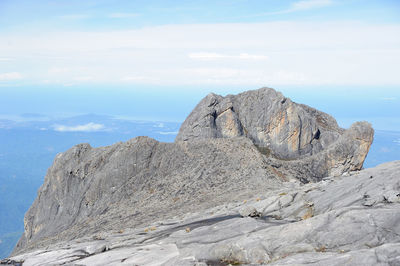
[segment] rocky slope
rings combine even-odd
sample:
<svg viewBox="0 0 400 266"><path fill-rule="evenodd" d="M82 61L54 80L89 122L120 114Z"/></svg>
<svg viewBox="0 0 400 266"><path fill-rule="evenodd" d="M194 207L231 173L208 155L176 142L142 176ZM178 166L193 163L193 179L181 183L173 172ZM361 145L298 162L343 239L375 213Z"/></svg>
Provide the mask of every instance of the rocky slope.
<svg viewBox="0 0 400 266"><path fill-rule="evenodd" d="M216 207L198 212L196 207L185 215L180 215L170 219L154 221L145 225L118 231L104 231L94 235L61 242L10 258L8 262L16 264L22 262L26 265L60 264L71 265L224 265L232 264L251 265L269 264L276 265L400 265L400 160L340 177L329 177L320 182L303 185L297 182L285 182L279 189L269 190L255 194L243 201L234 200Z"/></svg>
<svg viewBox="0 0 400 266"><path fill-rule="evenodd" d="M96 260L130 264L134 261L156 261L156 257L169 265L184 265L187 255L197 262L218 263L237 260L242 263L272 262L288 254L306 253L316 249L335 251L336 246L346 246L334 243L334 234L330 234L331 242L316 242L310 236L324 230L324 225L335 226L334 214L339 217L342 213L328 214L337 209L358 207L358 198L352 198L350 194L360 195L360 179L350 178L302 185L305 183L324 180L326 176L340 176L361 169L373 138L373 130L367 122L357 122L347 130L341 129L331 116L304 105L297 104L272 89L262 89L224 97L212 94L203 99L184 122L174 143L161 143L147 137L139 137L126 142L95 149L86 144L80 144L57 156L47 175L35 201L25 216L25 231L14 251L14 261L24 260L27 265L48 259L58 263L69 262L92 265ZM343 213L343 225L355 230L357 235L365 233L356 226L361 222L356 217L383 216L397 208L397 204L382 208L376 213L361 204L360 210ZM384 235L378 245L395 242L397 230L394 226L394 235ZM196 240L184 239L188 236L194 236L195 228L199 228L198 238L204 237L200 242L204 249L196 245ZM399 190L398 176L392 174L392 192ZM376 198L371 194L362 194L362 201L371 202ZM260 197L254 206L242 203L256 197ZM359 244L347 247L344 252L362 249ZM324 191L319 194L305 191L309 188ZM238 214L254 216L259 218L239 218ZM349 193L341 198L333 197L345 191ZM126 258L113 256L121 250ZM147 227L155 221L160 221L157 227ZM319 208L325 199L327 206L324 210ZM289 244L280 243L279 238L286 239ZM391 195L391 201L396 202L398 196ZM238 247L251 250L244 254ZM303 220L315 221L315 226ZM227 240L227 246L217 246ZM392 224L385 225L385 229L392 228ZM192 254L190 249L201 250ZM186 234L179 236L183 228ZM133 252L140 257L129 256ZM284 230L296 232L291 235ZM349 205L339 205L342 201ZM393 216L392 222L399 220ZM303 235L295 236L303 230ZM150 252L141 252L142 248Z"/></svg>
<svg viewBox="0 0 400 266"><path fill-rule="evenodd" d="M243 138L232 140L219 139L208 141L200 141L173 143L161 143L147 137L139 137L126 142L102 148L93 148L86 144L81 144L57 156L46 176L37 198L25 216L25 232L15 250L31 249L47 244L107 230L119 230L144 224L156 219L184 213L192 210L194 204L199 209L223 203L237 197L248 197L255 190L267 190L278 186L279 182L261 155L248 139Z"/></svg>

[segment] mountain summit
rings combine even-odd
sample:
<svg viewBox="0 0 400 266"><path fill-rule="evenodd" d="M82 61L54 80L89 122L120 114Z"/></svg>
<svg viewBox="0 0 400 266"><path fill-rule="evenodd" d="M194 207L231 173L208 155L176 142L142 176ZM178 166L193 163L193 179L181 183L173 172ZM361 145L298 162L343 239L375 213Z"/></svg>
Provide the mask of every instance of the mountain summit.
<svg viewBox="0 0 400 266"><path fill-rule="evenodd" d="M340 212L342 207L351 207L353 203L367 208L385 202L378 199L381 191L373 186L361 196L358 181L368 182L367 173L357 179L352 176L342 179L360 170L373 140L374 131L368 122L356 122L347 130L340 128L333 117L305 105L295 103L270 87L224 97L214 94L207 95L195 108L182 125L174 143L162 143L147 137L139 137L107 147L93 148L88 144L80 144L63 153L57 155L33 204L25 216L25 231L14 251L13 260L31 261L43 251L50 256L49 261L59 263L61 257L50 257L66 246L93 241L98 244L87 244L90 250L83 251L76 259L63 261L87 265L93 264L88 257L101 253L145 246L148 241L155 252L146 259L159 253L158 244L166 251L164 265L189 265L180 260L185 256L192 256L196 262L204 261L235 262L236 258L240 263L271 262L286 253L277 246L270 248L256 241L262 237L290 237L279 235L279 230L268 236L268 228L272 226L286 230L301 231L306 225L302 221L309 219L322 224L322 220L332 208ZM209 233L220 226L225 235L234 238L250 232L245 228L263 228L267 231L248 242L237 242L250 252L244 257L241 250L235 251L233 242L211 252L206 248L198 254L187 243L215 244L223 239L217 240ZM300 237L296 240L287 239L287 254L312 251L314 246L322 252L334 245L340 248L340 243L304 243L308 239ZM185 230L188 235L196 232L203 229L210 239L181 239L178 230ZM345 228L351 228L353 223L351 215L346 218ZM129 231L123 241L116 240L115 235ZM385 196L390 197L390 202L398 202L394 192ZM167 231L158 231L156 223ZM161 246L164 240L169 243L165 246ZM320 192L308 194L314 189ZM130 256L124 259L115 262L122 263ZM310 227L307 234L313 235ZM325 180L336 180L331 184ZM398 221L393 217L387 221ZM152 237L143 239L148 233ZM128 262L138 262L133 259Z"/></svg>
<svg viewBox="0 0 400 266"><path fill-rule="evenodd" d="M332 116L303 104L298 104L285 97L280 93L271 88L262 88L257 90L248 91L235 95L228 95L224 97L211 93L201 100L181 126L176 141L187 141L201 139L247 137L253 142L255 146L272 160L277 160L276 164L280 165L284 162L293 161L289 166L301 165L302 171L307 168L306 175L293 175L304 180L318 180L324 176L335 175L340 175L345 172L361 169L372 142L374 132L370 124L366 122L356 122L347 130L340 128ZM286 167L289 163L283 163Z"/></svg>

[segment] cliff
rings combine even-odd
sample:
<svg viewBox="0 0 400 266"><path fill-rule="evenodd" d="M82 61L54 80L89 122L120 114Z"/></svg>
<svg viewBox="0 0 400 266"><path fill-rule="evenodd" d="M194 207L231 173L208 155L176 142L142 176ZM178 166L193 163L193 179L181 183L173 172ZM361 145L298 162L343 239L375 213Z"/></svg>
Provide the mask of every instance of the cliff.
<svg viewBox="0 0 400 266"><path fill-rule="evenodd" d="M295 161L289 164L290 168L298 166L295 172L290 174L306 181L315 181L325 176L338 175L349 171L360 170L373 140L373 130L370 124L363 122L354 123L348 130L341 129L334 118L327 114L305 105L296 103L285 97L281 93L269 88L262 88L258 90L249 91L236 95L228 95L224 97L212 93L206 96L195 108L181 126L176 141L188 141L197 139L230 138L244 136L248 138L270 159L279 162L272 164L286 166L288 161Z"/></svg>

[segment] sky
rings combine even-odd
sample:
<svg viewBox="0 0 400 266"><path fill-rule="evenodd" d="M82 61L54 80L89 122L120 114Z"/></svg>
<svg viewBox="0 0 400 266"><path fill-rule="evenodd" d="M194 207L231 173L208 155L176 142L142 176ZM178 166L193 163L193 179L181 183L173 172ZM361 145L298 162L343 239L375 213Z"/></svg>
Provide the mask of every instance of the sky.
<svg viewBox="0 0 400 266"><path fill-rule="evenodd" d="M89 0L85 1L67 0L0 0L0 115L12 115L24 113L100 113L149 119L182 121L198 101L211 91L222 94L234 93L266 86L275 88L294 100L311 105L334 115L343 126L348 126L355 120L369 120L379 129L400 130L400 0L297 0L289 1L267 0L159 1Z"/></svg>

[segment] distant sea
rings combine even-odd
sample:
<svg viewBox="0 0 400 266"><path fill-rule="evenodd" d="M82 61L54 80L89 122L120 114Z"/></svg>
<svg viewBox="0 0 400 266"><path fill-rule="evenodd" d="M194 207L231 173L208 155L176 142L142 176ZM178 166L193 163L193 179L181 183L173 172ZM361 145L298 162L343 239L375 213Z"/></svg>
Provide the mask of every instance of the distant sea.
<svg viewBox="0 0 400 266"><path fill-rule="evenodd" d="M35 198L38 190L43 182L47 169L51 165L56 154L62 152L79 143L89 143L94 147L109 145L120 141L124 141L137 136L149 136L163 142L173 142L180 126L179 122L147 121L138 121L99 115L85 115L59 119L53 119L31 114L27 120L17 122L10 119L0 119L0 258L7 257L10 253L24 230L23 225L23 217ZM386 162L400 159L400 132L376 130L374 141L364 165L367 168Z"/></svg>

